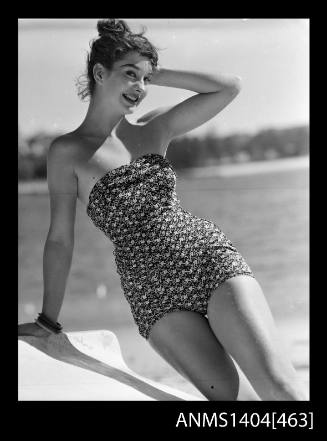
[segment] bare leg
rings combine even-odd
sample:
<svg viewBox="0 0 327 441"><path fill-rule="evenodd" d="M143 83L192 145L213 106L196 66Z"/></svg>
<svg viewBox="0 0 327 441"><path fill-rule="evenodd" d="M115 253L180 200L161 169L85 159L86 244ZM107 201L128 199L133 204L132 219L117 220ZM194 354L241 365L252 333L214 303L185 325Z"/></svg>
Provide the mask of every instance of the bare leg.
<svg viewBox="0 0 327 441"><path fill-rule="evenodd" d="M151 330L149 338L149 343L165 360L183 376L189 380L208 400L225 401L236 400L239 392L239 377L234 363L213 333L206 318L198 313L190 311L175 311L167 314L157 321ZM255 392L250 390L247 394L247 400L259 400Z"/></svg>
<svg viewBox="0 0 327 441"><path fill-rule="evenodd" d="M226 281L212 293L208 307L208 317L209 323L214 333L226 350L234 359L243 371L262 400L307 400L302 387L298 380L296 372L286 352L282 341L277 330L270 310L259 284L254 278L247 276L236 276Z"/></svg>

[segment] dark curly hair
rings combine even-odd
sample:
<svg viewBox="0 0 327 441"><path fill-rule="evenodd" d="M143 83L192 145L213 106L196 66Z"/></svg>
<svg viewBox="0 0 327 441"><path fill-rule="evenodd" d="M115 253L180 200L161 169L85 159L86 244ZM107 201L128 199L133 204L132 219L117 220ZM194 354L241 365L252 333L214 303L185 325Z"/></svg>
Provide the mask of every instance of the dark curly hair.
<svg viewBox="0 0 327 441"><path fill-rule="evenodd" d="M149 59L154 70L156 69L158 61L158 54L156 49L143 34L145 33L145 28L139 33L133 33L127 24L123 20L111 19L102 19L97 22L98 38L91 40L90 45L90 51L87 55L87 65L86 72L77 79L78 96L83 100L87 97L93 95L95 84L93 73L93 68L96 63L100 63L109 70L110 70L115 62L123 58L129 51L135 51Z"/></svg>

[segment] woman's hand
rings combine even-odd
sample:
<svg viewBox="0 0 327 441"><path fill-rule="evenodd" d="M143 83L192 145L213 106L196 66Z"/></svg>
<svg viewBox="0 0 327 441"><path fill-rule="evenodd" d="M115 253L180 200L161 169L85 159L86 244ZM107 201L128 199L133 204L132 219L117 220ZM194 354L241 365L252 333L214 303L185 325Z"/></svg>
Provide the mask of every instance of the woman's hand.
<svg viewBox="0 0 327 441"><path fill-rule="evenodd" d="M45 337L49 337L51 334L51 332L47 331L36 324L34 323L26 323L22 324L18 324L18 336L26 336Z"/></svg>
<svg viewBox="0 0 327 441"><path fill-rule="evenodd" d="M152 71L151 80L150 85L153 81L160 73L161 67L162 69L161 64L160 66L158 62L157 66L154 67Z"/></svg>

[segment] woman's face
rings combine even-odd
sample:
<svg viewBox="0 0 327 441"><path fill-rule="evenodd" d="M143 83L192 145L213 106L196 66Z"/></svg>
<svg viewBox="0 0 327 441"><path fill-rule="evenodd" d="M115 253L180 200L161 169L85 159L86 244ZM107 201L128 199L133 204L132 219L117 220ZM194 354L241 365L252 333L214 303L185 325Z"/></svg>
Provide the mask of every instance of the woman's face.
<svg viewBox="0 0 327 441"><path fill-rule="evenodd" d="M122 59L114 63L112 70L105 70L103 85L101 93L105 94L105 98L111 106L118 109L119 106L123 114L133 113L137 107L145 97L147 93L147 86L151 79L152 71L152 66L149 59L135 52L130 52Z"/></svg>

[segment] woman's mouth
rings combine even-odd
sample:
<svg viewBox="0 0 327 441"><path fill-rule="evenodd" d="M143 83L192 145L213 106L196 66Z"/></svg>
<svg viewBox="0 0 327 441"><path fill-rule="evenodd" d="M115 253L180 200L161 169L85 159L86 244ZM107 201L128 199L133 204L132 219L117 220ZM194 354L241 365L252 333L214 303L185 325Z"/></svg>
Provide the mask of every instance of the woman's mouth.
<svg viewBox="0 0 327 441"><path fill-rule="evenodd" d="M131 95L129 94L125 94L123 93L122 95L125 100L126 101L130 104L128 105L136 105L139 101L140 97L138 96Z"/></svg>

